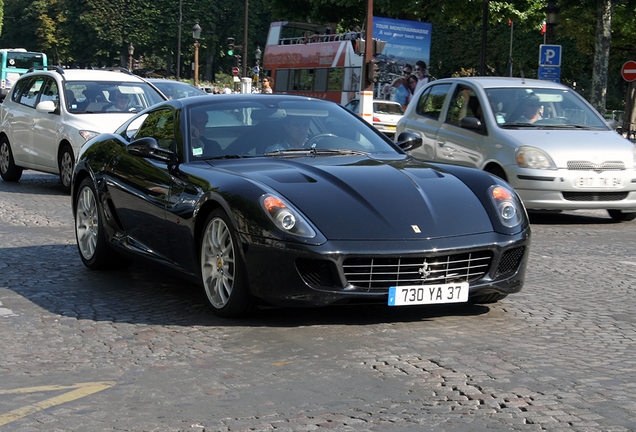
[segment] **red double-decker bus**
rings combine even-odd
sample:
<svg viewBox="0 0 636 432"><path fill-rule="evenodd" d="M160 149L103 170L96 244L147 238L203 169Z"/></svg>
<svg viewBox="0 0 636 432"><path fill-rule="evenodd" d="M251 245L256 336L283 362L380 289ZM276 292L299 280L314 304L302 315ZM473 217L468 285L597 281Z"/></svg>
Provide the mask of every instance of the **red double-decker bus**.
<svg viewBox="0 0 636 432"><path fill-rule="evenodd" d="M360 91L360 85L363 57L355 53L355 43L362 37L358 31L341 34L332 34L328 27L309 23L289 22L272 22L270 28L263 58L263 72L274 79L274 92L279 93L306 95L335 101L344 104L356 96Z"/></svg>

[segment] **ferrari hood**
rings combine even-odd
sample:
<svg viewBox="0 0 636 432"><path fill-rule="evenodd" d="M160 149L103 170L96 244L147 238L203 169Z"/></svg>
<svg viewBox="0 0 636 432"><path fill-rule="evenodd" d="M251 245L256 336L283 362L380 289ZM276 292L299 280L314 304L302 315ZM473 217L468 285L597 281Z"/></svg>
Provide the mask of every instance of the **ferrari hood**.
<svg viewBox="0 0 636 432"><path fill-rule="evenodd" d="M289 159L273 158L262 158L259 163L252 159L249 163L240 160L230 161L223 168L267 185L292 203L330 240L363 239L375 240L398 239L421 239L467 235L493 231L493 226L481 202L465 184L454 176L422 162L400 156L391 160L381 160L366 156L339 156Z"/></svg>

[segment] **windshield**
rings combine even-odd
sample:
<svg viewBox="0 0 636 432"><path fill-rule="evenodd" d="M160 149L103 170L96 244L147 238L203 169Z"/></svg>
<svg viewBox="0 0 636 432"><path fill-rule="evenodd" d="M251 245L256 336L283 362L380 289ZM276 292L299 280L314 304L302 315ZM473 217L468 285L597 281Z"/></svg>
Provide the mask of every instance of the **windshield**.
<svg viewBox="0 0 636 432"><path fill-rule="evenodd" d="M568 89L514 88L498 88L496 89L485 89L498 125L503 128L526 127L540 127L544 126L559 127L608 128L598 113L585 103L580 96L573 91Z"/></svg>
<svg viewBox="0 0 636 432"><path fill-rule="evenodd" d="M122 82L110 81L106 82L84 81L65 81L66 104L68 111L75 114L108 113L120 113L124 112L131 113L139 112L147 107L163 101L164 99L157 91L145 82Z"/></svg>
<svg viewBox="0 0 636 432"><path fill-rule="evenodd" d="M7 52L7 59L6 66L7 68L24 69L28 69L32 67L44 66L44 57L42 53L26 52Z"/></svg>
<svg viewBox="0 0 636 432"><path fill-rule="evenodd" d="M246 101L228 102L209 102L189 106L187 110L189 134L189 141L188 145L190 158L232 157L251 156L296 156L361 153L398 153L395 148L365 122L337 104L325 101L301 99L292 101L274 96L267 96L262 98L258 97Z"/></svg>
<svg viewBox="0 0 636 432"><path fill-rule="evenodd" d="M168 99L179 99L192 96L207 95L204 91L200 90L195 87L188 84L176 82L171 82L168 80L164 80L162 81L151 81L151 83L157 87Z"/></svg>

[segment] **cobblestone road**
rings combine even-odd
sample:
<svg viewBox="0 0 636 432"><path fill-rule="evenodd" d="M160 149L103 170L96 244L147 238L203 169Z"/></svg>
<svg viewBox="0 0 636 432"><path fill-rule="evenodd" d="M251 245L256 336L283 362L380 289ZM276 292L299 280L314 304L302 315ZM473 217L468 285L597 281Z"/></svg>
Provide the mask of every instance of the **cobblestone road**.
<svg viewBox="0 0 636 432"><path fill-rule="evenodd" d="M196 288L155 269L139 265L117 272L91 272L82 265L76 249L69 197L63 194L56 177L26 171L20 183L0 183L0 431L459 431L619 431L636 430L636 339L633 289L636 285L636 222L615 223L600 211L532 217L533 244L525 289L493 306L453 306L433 308L344 307L317 309L264 309L248 319L226 320L212 316Z"/></svg>

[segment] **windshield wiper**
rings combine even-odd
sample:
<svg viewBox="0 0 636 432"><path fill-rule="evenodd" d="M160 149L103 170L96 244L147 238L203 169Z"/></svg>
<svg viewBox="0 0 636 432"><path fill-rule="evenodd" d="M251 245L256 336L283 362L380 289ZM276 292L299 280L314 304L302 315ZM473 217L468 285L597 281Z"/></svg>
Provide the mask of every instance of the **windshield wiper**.
<svg viewBox="0 0 636 432"><path fill-rule="evenodd" d="M203 160L222 159L232 159L249 157L249 156L234 154L233 155L229 155L213 156L205 157L201 159Z"/></svg>
<svg viewBox="0 0 636 432"><path fill-rule="evenodd" d="M283 149L265 153L264 156L295 155L303 154L312 155L354 155L365 154L368 152L352 150L344 149L318 149L313 147L311 148L301 148Z"/></svg>
<svg viewBox="0 0 636 432"><path fill-rule="evenodd" d="M535 128L540 126L532 123L525 122L523 123L507 123L500 125L500 127L504 128L508 128L527 127L531 127Z"/></svg>

